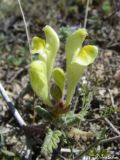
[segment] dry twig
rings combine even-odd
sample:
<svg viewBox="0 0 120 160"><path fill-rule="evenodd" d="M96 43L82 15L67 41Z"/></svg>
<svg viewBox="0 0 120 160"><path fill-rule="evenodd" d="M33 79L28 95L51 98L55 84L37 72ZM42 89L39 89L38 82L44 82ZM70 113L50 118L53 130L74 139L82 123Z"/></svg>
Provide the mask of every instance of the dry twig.
<svg viewBox="0 0 120 160"><path fill-rule="evenodd" d="M98 140L94 143L89 146L88 147L87 149L74 158L74 160L80 160L80 159L83 155L87 154L88 151L94 147L98 145L99 145L112 142L116 140L120 140L120 136L116 136L111 138L100 140Z"/></svg>
<svg viewBox="0 0 120 160"><path fill-rule="evenodd" d="M11 76L10 80L7 80L7 83L12 83L14 80L15 79L23 72L29 68L29 65L24 66L26 67L21 68L17 71L16 72L15 74Z"/></svg>
<svg viewBox="0 0 120 160"><path fill-rule="evenodd" d="M14 105L8 96L4 88L0 82L0 92L3 98L7 104L12 114L15 118L21 128L23 129L26 125L25 121L23 119L17 110L14 106ZM30 140L27 136L26 139L26 144L27 142L26 150L24 152L24 159L26 160L30 159L28 160L32 160L32 154L31 145L29 141Z"/></svg>
<svg viewBox="0 0 120 160"><path fill-rule="evenodd" d="M87 22L88 12L89 8L89 4L90 0L87 0L86 8L85 15L84 24L84 28L86 28Z"/></svg>
<svg viewBox="0 0 120 160"><path fill-rule="evenodd" d="M19 4L20 10L23 18L24 26L25 26L25 31L26 31L27 41L28 41L29 51L31 53L30 36L29 35L27 24L26 22L25 16L22 8L22 5L21 5L21 0L18 0L18 4ZM31 56L30 56L30 59L31 59ZM30 55L31 55L31 54Z"/></svg>
<svg viewBox="0 0 120 160"><path fill-rule="evenodd" d="M26 124L21 116L17 110L14 106L14 105L8 96L4 88L0 82L0 92L3 98L6 102L13 116L14 116L20 127L26 126Z"/></svg>
<svg viewBox="0 0 120 160"><path fill-rule="evenodd" d="M120 131L111 123L109 119L105 117L104 119L111 127L114 131L116 133L119 135L120 135Z"/></svg>

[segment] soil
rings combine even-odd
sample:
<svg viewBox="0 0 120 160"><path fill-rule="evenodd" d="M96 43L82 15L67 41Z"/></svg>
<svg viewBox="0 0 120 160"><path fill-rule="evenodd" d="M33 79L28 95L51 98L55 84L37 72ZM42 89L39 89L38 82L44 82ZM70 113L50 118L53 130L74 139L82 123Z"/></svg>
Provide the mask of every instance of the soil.
<svg viewBox="0 0 120 160"><path fill-rule="evenodd" d="M90 1L87 24L86 28L87 28L89 35L84 44L92 44L98 46L99 50L99 54L95 63L88 67L80 82L77 87L72 103L71 108L73 107L77 98L76 111L77 113L81 110L83 94L87 97L90 92L92 95L92 99L89 106L89 111L80 125L79 128L85 131L93 131L97 133L105 132L103 137L108 138L116 136L117 134L105 120L106 116L114 126L120 131L120 20L120 1L110 1L111 9L107 14L103 7L103 3L98 1ZM30 62L30 56L23 20L17 2L10 4L6 1L2 0L1 5L5 6L1 11L2 13L0 19L0 72L0 80L7 92L7 93L26 122L27 124L40 123L40 119L34 118L34 114L33 107L35 102L38 104L42 105L42 102L34 94L29 84L28 65ZM60 1L52 0L42 1L36 0L36 2L30 0L30 2L22 1L22 4L31 38L36 35L44 37L42 29L46 24L51 25L59 34L61 41L61 48L57 57L56 66L61 66L65 71L66 63L64 45L66 37L60 29L62 27L67 27L71 30L74 30L80 27L83 27L85 14L86 1L74 0L67 1L62 0ZM18 125L12 116L4 100L0 96L0 150L4 148L11 153L16 154L12 158L21 159L24 151L26 142L23 130L20 130ZM109 157L120 159L120 140L100 146L97 146L96 150L98 151L103 149L109 152ZM35 139L32 159L44 159L40 153L40 147L43 142L43 140L45 133L38 138L40 142L36 145L36 141ZM71 155L67 153L53 153L53 159L70 159ZM80 142L75 143L74 147L83 150L93 141ZM1 159L11 159L9 158L4 158L3 151L0 154ZM70 148L64 144L63 144L62 148ZM2 144L1 138L3 138L4 143ZM84 93L85 86L87 88ZM11 10L8 9L12 6Z"/></svg>

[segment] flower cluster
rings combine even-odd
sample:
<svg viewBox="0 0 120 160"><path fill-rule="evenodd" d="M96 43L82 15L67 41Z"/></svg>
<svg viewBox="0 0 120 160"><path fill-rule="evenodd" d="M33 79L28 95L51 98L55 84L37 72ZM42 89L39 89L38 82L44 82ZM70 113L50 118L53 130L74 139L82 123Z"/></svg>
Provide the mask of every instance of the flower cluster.
<svg viewBox="0 0 120 160"><path fill-rule="evenodd" d="M32 87L34 91L43 101L46 105L53 109L56 106L54 105L59 103L63 100L65 95L64 90L66 84L67 87L66 98L65 102L63 106L64 110L69 107L75 90L76 86L79 81L80 78L87 66L94 62L98 54L98 49L96 46L92 45L87 45L83 47L82 46L83 43L85 39L88 34L85 28L81 29L81 28L72 33L67 39L65 46L66 58L66 74L60 67L54 68L54 64L57 53L59 49L60 43L57 33L49 26L48 25L43 28L43 30L46 38L45 40L41 38L35 36L32 40L32 54L38 54L38 59L31 62L29 69L30 80ZM50 85L50 81L52 77L55 83L51 84Z"/></svg>

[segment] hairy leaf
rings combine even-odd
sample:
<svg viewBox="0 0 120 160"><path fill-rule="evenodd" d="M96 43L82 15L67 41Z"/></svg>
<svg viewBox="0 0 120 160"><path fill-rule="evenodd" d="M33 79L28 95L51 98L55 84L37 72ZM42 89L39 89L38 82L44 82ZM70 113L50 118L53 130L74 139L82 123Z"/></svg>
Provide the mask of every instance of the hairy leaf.
<svg viewBox="0 0 120 160"><path fill-rule="evenodd" d="M50 129L49 129L47 134L46 135L44 142L42 146L41 152L45 157L49 157L49 156L53 151L55 149L58 147L58 143L60 142L60 138L62 134L61 131L57 130L53 131Z"/></svg>
<svg viewBox="0 0 120 160"><path fill-rule="evenodd" d="M53 119L51 114L45 109L39 106L36 106L35 109L38 115L44 119L51 121Z"/></svg>
<svg viewBox="0 0 120 160"><path fill-rule="evenodd" d="M77 114L76 114L72 111L70 111L65 114L64 114L56 120L57 122L63 125L63 124L68 125L72 125L80 122L83 121L85 116L86 116L87 112L87 108L84 109L83 109Z"/></svg>

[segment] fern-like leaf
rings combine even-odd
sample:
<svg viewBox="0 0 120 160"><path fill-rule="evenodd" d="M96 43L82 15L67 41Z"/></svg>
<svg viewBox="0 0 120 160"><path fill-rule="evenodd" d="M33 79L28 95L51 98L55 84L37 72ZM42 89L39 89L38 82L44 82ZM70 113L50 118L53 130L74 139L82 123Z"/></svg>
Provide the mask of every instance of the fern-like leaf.
<svg viewBox="0 0 120 160"><path fill-rule="evenodd" d="M72 111L68 112L67 114L63 114L62 117L61 116L58 120L58 123L62 124L63 126L63 124L68 125L70 125L78 123L81 121L83 121L85 116L86 116L87 112L87 108L84 109L83 109L77 114L76 114Z"/></svg>
<svg viewBox="0 0 120 160"><path fill-rule="evenodd" d="M40 106L36 106L35 109L38 115L42 118L46 120L52 121L53 118L51 114L45 109Z"/></svg>
<svg viewBox="0 0 120 160"><path fill-rule="evenodd" d="M60 137L62 136L62 132L58 130L53 131L50 129L49 129L47 134L46 135L43 145L42 144L41 154L47 158L48 158L55 148L56 149L58 146L59 141L60 143Z"/></svg>

